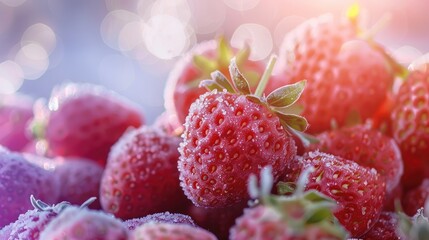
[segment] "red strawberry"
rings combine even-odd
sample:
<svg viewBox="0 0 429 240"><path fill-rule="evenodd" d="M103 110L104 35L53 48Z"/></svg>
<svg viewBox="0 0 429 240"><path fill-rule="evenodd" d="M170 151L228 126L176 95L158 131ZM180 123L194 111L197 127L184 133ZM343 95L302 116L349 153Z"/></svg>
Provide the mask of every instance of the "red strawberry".
<svg viewBox="0 0 429 240"><path fill-rule="evenodd" d="M135 229L140 226L144 224L157 223L184 224L187 224L191 226L196 227L195 223L194 222L190 216L182 214L176 213L162 212L164 213L157 213L145 216L145 217L126 220L124 223L130 231Z"/></svg>
<svg viewBox="0 0 429 240"><path fill-rule="evenodd" d="M393 81L393 74L387 65L386 55L382 49L375 49L371 41L359 40L357 26L351 21L336 21L332 16L323 16L318 18L308 20L286 35L280 51L280 60L285 67L285 81L291 83L297 82L305 79L309 82L306 90L299 102L305 108L302 114L311 124L309 133L318 133L329 129L333 120L341 127L351 113L356 112L364 119L371 117L384 101L390 86Z"/></svg>
<svg viewBox="0 0 429 240"><path fill-rule="evenodd" d="M128 240L128 231L121 221L101 211L90 210L73 206L69 206L50 222L40 234L40 239L47 240Z"/></svg>
<svg viewBox="0 0 429 240"><path fill-rule="evenodd" d="M60 192L59 201L66 201L72 204L79 204L92 197L98 197L99 193L101 178L103 173L103 169L101 166L90 160L84 159L62 158L55 159L57 165L55 168L54 173L58 180L60 185ZM89 206L93 209L100 209L101 207L98 199Z"/></svg>
<svg viewBox="0 0 429 240"><path fill-rule="evenodd" d="M388 240L399 240L402 238L398 235L397 230L398 226L399 228L398 217L395 213L391 212L382 212L378 220L375 225L371 228L371 230L362 236L359 238L361 238L365 240L381 240L379 239Z"/></svg>
<svg viewBox="0 0 429 240"><path fill-rule="evenodd" d="M158 223L149 223L141 226L135 229L132 234L130 240L144 240L148 239L155 240L208 240L217 240L217 238L211 233L203 229L191 226L187 224L180 224Z"/></svg>
<svg viewBox="0 0 429 240"><path fill-rule="evenodd" d="M344 159L340 157L315 151L307 153L302 157L303 169L314 168L314 170L310 173L308 182L306 188L307 190L314 189L337 201L338 207L334 214L342 225L350 232L353 237L358 237L367 232L376 222L382 209L385 193L385 183L383 178L381 178L375 169L369 169L349 160Z"/></svg>
<svg viewBox="0 0 429 240"><path fill-rule="evenodd" d="M245 78L239 71L233 59L230 66L231 79L234 79L234 87L230 85L226 77L218 71L213 73L213 80L208 80L203 82L211 91L201 96L191 107L189 114L186 119L185 128L179 150L181 154L179 162L180 179L183 190L188 197L197 207L227 207L247 200L246 182L249 176L258 172L263 167L269 165L273 167L273 174L276 180L284 170L287 162L294 158L296 154L296 147L291 134L306 128L307 123L305 119L297 115L281 112L281 108L285 108L293 104L302 92L305 82L287 86L276 90L265 98L260 97L263 91L263 87L258 87L255 94L251 94L249 86ZM262 79L260 86L264 86L267 77ZM272 68L272 63L268 68Z"/></svg>
<svg viewBox="0 0 429 240"><path fill-rule="evenodd" d="M27 97L23 95L8 95L4 96L0 96L0 145L2 145L13 151L21 151L30 141L27 131L27 125L30 120L33 116L33 101Z"/></svg>
<svg viewBox="0 0 429 240"><path fill-rule="evenodd" d="M272 180L272 176L266 175L271 173L263 170L261 173L261 188L256 187L255 175L249 183L249 192L254 198L258 198L257 202L262 203L254 208L245 209L244 214L236 220L236 224L231 228L229 240L240 240L277 239L288 240L321 239L345 239L347 233L340 224L339 225L332 213L336 206L335 201L313 190L303 192L302 180L299 181L297 189L293 195L289 196L282 196L270 195ZM303 174L304 179L307 174Z"/></svg>
<svg viewBox="0 0 429 240"><path fill-rule="evenodd" d="M96 161L104 167L110 148L129 127L139 127L144 121L136 106L117 95L98 86L83 84L66 84L54 89L49 102L49 107L50 113L46 125L44 136L48 143L49 150L55 155L88 158Z"/></svg>
<svg viewBox="0 0 429 240"><path fill-rule="evenodd" d="M248 47L240 52L235 49L231 49L224 38L221 38L217 41L213 40L200 43L179 61L171 72L168 79L164 95L165 106L168 113L177 115L179 124L183 124L188 113L191 104L201 95L208 91L203 87L199 87L199 84L202 80L209 79L212 72L218 70L224 73L228 73L228 64L233 55L237 56L239 65L245 72L245 76L254 82L261 76L264 69L264 63L246 60L250 53ZM255 87L254 83L252 86Z"/></svg>
<svg viewBox="0 0 429 240"><path fill-rule="evenodd" d="M393 139L384 135L380 132L365 125L358 125L329 131L318 135L319 142L310 146L309 151L318 149L323 152L329 153L355 162L362 166L376 169L379 174L386 179L386 190L390 193L398 184L403 172L403 164L399 148Z"/></svg>
<svg viewBox="0 0 429 240"><path fill-rule="evenodd" d="M0 228L1 228L16 220L21 213L33 208L28 200L32 194L37 196L44 201L50 203L56 202L58 195L58 190L57 183L53 179L52 173L41 168L27 161L23 156L16 153L9 152L0 146Z"/></svg>
<svg viewBox="0 0 429 240"><path fill-rule="evenodd" d="M392 125L392 133L401 150L404 161L404 173L403 182L405 187L412 187L418 185L427 174L428 167L429 145L429 106L428 102L429 94L429 69L427 70L417 70L410 72L407 78L400 87L398 92L394 97L394 104L391 117Z"/></svg>
<svg viewBox="0 0 429 240"><path fill-rule="evenodd" d="M425 203L428 198L429 194L429 179L427 178L422 181L422 183L418 186L414 188L413 188L404 194L402 200L402 205L404 212L410 216L414 216L416 214L417 210L423 207L424 207Z"/></svg>
<svg viewBox="0 0 429 240"><path fill-rule="evenodd" d="M100 194L102 208L120 218L127 219L144 216L148 214L164 211L173 211L184 206L187 200L181 189L179 184L177 164L179 156L178 148L180 139L169 135L159 130L145 126L125 133L121 138L112 148L105 171L102 178Z"/></svg>
<svg viewBox="0 0 429 240"><path fill-rule="evenodd" d="M183 131L183 126L178 120L177 116L166 111L156 118L153 127L161 129L168 134L174 136L180 136Z"/></svg>

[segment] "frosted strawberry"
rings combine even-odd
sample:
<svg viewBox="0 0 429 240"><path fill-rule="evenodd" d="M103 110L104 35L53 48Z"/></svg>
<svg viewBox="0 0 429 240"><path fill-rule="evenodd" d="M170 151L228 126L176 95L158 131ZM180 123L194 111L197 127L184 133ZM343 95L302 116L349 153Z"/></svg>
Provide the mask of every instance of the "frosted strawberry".
<svg viewBox="0 0 429 240"><path fill-rule="evenodd" d="M283 87L275 90L266 97L261 96L274 62L271 61L267 71L264 75L254 94L252 94L248 83L237 67L234 58L230 65L230 73L233 80L234 86L230 85L225 76L217 70L212 75L213 80L208 80L201 83L213 91L203 94L192 106L186 120L184 132L182 136L183 140L179 148L180 154L179 166L181 186L188 197L196 206L205 207L226 207L248 200L248 195L246 189L247 180L250 175L258 172L264 166L273 166L273 174L276 180L284 170L287 162L296 156L296 148L292 135L306 129L308 121L297 115L289 113L289 107L297 100L304 88L305 81Z"/></svg>
<svg viewBox="0 0 429 240"><path fill-rule="evenodd" d="M145 126L138 129L132 130L123 135L119 141L112 147L106 168L103 175L100 190L101 205L104 210L122 219L129 219L163 211L174 211L186 205L186 198L181 189L179 184L177 164L179 156L178 148L180 139L169 135L155 128Z"/></svg>
<svg viewBox="0 0 429 240"><path fill-rule="evenodd" d="M255 207L245 209L244 214L236 220L236 224L231 228L229 240L248 240L271 239L294 240L303 239L346 239L347 233L343 228L336 220L333 213L337 204L332 199L316 191L312 190L305 192L303 184L307 174L303 174L295 193L289 196L278 196L270 194L273 179L269 172L263 169L261 173L261 188L256 187L256 176L253 175L249 183L249 191L253 198L257 198L257 203L261 203Z"/></svg>
<svg viewBox="0 0 429 240"><path fill-rule="evenodd" d="M381 239L386 240L400 240L401 236L397 233L397 230L399 226L399 220L397 214L393 212L382 212L378 220L375 225L371 228L371 230L362 236L361 237L362 239L367 240L377 240Z"/></svg>
<svg viewBox="0 0 429 240"><path fill-rule="evenodd" d="M79 157L91 159L104 166L107 158L108 153L111 147L129 127L137 127L144 123L142 116L135 104L128 101L116 94L101 87L87 84L75 84L69 83L58 87L53 90L49 102L49 114L45 123L35 124L34 131L46 139L50 152L55 155L69 157ZM40 125L47 124L43 128Z"/></svg>
<svg viewBox="0 0 429 240"><path fill-rule="evenodd" d="M191 226L187 224L181 224L159 223L149 223L141 226L135 229L132 233L130 240L143 240L147 239L156 240L180 240L184 239L191 240L217 240L217 238L211 233L203 229L196 227Z"/></svg>
<svg viewBox="0 0 429 240"><path fill-rule="evenodd" d="M410 216L412 216L416 214L417 210L423 207L424 207L425 203L429 196L429 178L425 178L420 185L416 187L411 189L404 194L401 202L403 209L404 212Z"/></svg>
<svg viewBox="0 0 429 240"><path fill-rule="evenodd" d="M398 184L403 172L403 164L399 148L393 139L384 135L377 130L371 129L370 126L360 124L358 125L332 130L318 135L319 143L313 144L309 147L310 151L318 149L323 152L329 153L355 162L362 166L376 169L379 174L386 179L386 190L390 193Z"/></svg>
<svg viewBox="0 0 429 240"><path fill-rule="evenodd" d="M40 234L40 239L47 240L127 240L129 235L128 231L121 221L108 214L101 211L90 210L85 208L80 208L72 206L69 206L50 222Z"/></svg>
<svg viewBox="0 0 429 240"><path fill-rule="evenodd" d="M165 106L168 113L176 115L180 124L184 123L190 107L193 102L201 95L208 91L203 87L199 86L200 81L210 78L211 73L216 70L220 70L222 73L227 74L229 62L232 57L236 56L239 67L244 71L244 74L251 82L256 83L264 70L264 63L247 60L251 50L248 47L240 51L236 49L232 49L223 37L218 39L200 43L177 62L174 68L170 73L165 90L164 96ZM256 87L256 84L250 84L252 87Z"/></svg>
<svg viewBox="0 0 429 240"><path fill-rule="evenodd" d="M338 207L334 213L339 222L348 230L353 237L358 237L367 232L376 222L382 210L385 193L385 184L384 179L379 175L375 169L371 169L361 166L354 162L340 157L316 151L307 153L301 158L295 160L301 162L302 169L314 169L309 175L309 179L305 189L309 190L314 189L333 199L338 203Z"/></svg>
<svg viewBox="0 0 429 240"><path fill-rule="evenodd" d="M27 125L33 116L33 101L29 98L23 95L8 95L4 96L0 96L0 145L2 145L13 151L20 151L30 142L30 138L27 132Z"/></svg>
<svg viewBox="0 0 429 240"><path fill-rule="evenodd" d="M0 228L0 240L9 240L10 233L12 230L12 224L10 224L2 228Z"/></svg>
<svg viewBox="0 0 429 240"><path fill-rule="evenodd" d="M371 40L364 40L362 31L356 23L356 17L345 21L338 21L328 14L317 18L308 20L287 34L280 51L280 61L284 68L285 82L294 83L305 79L309 82L306 91L298 103L305 107L302 114L311 124L309 133L318 133L329 129L333 120L340 126L343 126L351 113L356 112L364 119L372 117L385 100L390 86L393 82L394 72L390 68L390 60L392 60L380 46Z"/></svg>
<svg viewBox="0 0 429 240"><path fill-rule="evenodd" d="M51 173L29 162L21 155L7 151L6 149L0 147L0 228L1 228L16 220L20 214L24 213L28 210L32 209L31 203L28 200L32 194L46 202L51 203L56 202L58 195L58 191L56 183L53 178Z"/></svg>
<svg viewBox="0 0 429 240"><path fill-rule="evenodd" d="M72 204L79 204L92 197L96 197L98 198L102 174L104 169L98 164L93 161L85 159L58 158L52 161L57 161L57 166L55 167L54 174L59 182L60 186L60 190L59 201L66 201ZM97 198L89 207L93 209L100 209L101 207L98 199Z"/></svg>
<svg viewBox="0 0 429 240"><path fill-rule="evenodd" d="M145 216L145 217L130 219L125 221L124 223L127 227L129 230L133 230L140 226L144 224L157 223L181 224L187 224L191 226L196 227L196 226L194 222L190 216L182 214L176 213L162 212L164 213L157 213Z"/></svg>

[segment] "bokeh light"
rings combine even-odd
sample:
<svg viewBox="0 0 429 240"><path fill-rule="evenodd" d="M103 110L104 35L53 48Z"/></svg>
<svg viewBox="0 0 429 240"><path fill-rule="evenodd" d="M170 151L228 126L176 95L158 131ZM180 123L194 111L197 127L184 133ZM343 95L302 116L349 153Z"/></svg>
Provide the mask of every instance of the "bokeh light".
<svg viewBox="0 0 429 240"><path fill-rule="evenodd" d="M259 4L260 0L223 0L226 5L235 10L240 11L244 11L249 10L254 8Z"/></svg>
<svg viewBox="0 0 429 240"><path fill-rule="evenodd" d="M218 32L222 32L221 27L224 23L226 19L226 11L224 5L218 1L206 0L190 0L189 5L192 11L192 16L191 23L194 29L197 34L208 34Z"/></svg>
<svg viewBox="0 0 429 240"><path fill-rule="evenodd" d="M252 23L248 23L240 26L236 29L231 39L231 45L237 48L243 48L247 44L252 50L249 59L256 61L256 60L260 60L264 59L269 56L269 55L273 49L273 40L270 31L265 27L261 25Z"/></svg>
<svg viewBox="0 0 429 240"><path fill-rule="evenodd" d="M10 7L18 7L25 3L27 1L25 0L0 0L0 3L2 3Z"/></svg>
<svg viewBox="0 0 429 240"><path fill-rule="evenodd" d="M48 53L40 44L36 43L28 43L21 48L18 52L15 57L15 62L22 68L24 75L24 79L34 80L40 78L45 72L49 66L49 57Z"/></svg>
<svg viewBox="0 0 429 240"><path fill-rule="evenodd" d="M120 34L124 27L133 22L138 22L142 19L136 14L132 12L124 10L115 10L108 13L104 18L101 24L100 29L101 36L105 44L114 49L119 50L121 49L120 42Z"/></svg>
<svg viewBox="0 0 429 240"><path fill-rule="evenodd" d="M48 54L52 53L56 46L56 37L55 33L48 25L41 23L37 23L27 28L25 32L23 34L21 40L21 46L24 46L31 43L36 43L40 45Z"/></svg>
<svg viewBox="0 0 429 240"><path fill-rule="evenodd" d="M10 60L7 60L7 61L0 63L0 94L10 94L14 93L20 88L23 83L24 78L24 74L20 66L16 63Z"/></svg>

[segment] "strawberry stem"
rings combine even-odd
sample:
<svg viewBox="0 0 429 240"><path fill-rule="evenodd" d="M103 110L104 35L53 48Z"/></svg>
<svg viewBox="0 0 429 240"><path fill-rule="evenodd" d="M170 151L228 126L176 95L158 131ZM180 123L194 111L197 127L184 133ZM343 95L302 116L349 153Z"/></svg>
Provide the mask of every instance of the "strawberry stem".
<svg viewBox="0 0 429 240"><path fill-rule="evenodd" d="M272 55L265 70L259 83L255 91L255 95L259 97L262 97L262 95L269 80L273 70L274 66L276 62L277 58L275 55Z"/></svg>

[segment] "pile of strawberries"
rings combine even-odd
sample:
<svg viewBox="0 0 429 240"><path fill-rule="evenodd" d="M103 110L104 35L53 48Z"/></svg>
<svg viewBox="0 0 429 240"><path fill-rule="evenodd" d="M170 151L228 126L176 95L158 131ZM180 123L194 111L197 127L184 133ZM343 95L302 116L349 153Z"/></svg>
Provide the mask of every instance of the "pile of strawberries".
<svg viewBox="0 0 429 240"><path fill-rule="evenodd" d="M201 43L180 60L170 74L165 91L165 111L150 127L136 104L102 87L86 84L70 83L56 87L47 103L40 100L33 102L20 94L0 98L0 178L0 240L44 240L71 239L75 240L206 239L256 240L263 239L429 239L429 139L429 64L422 63L409 68L400 65L381 44L373 40L368 30L362 28L356 15L342 20L326 15L305 22L287 34L278 55L267 62L249 60L251 48L233 49L224 38Z"/></svg>

